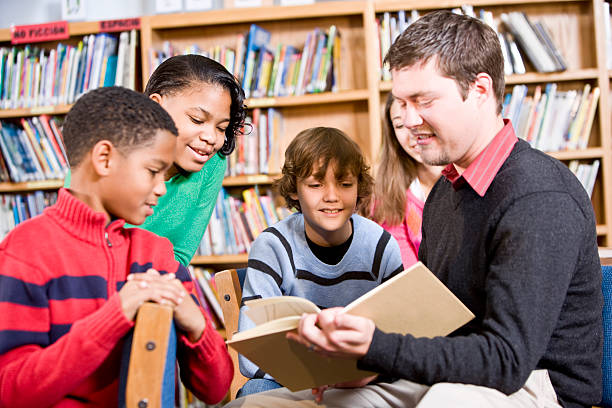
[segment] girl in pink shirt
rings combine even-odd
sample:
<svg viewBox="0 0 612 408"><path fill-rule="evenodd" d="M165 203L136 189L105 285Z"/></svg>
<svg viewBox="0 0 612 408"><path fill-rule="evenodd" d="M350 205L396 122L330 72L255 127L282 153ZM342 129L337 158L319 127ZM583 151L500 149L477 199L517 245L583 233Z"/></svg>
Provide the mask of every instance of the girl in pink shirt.
<svg viewBox="0 0 612 408"><path fill-rule="evenodd" d="M383 137L380 161L378 166L374 190L375 204L372 213L372 218L393 235L399 244L404 267L408 267L417 261L418 250L421 240L421 227L423 207L428 194L439 177L443 167L426 165L422 161L417 143L417 138L411 134L411 130L403 125L403 119L400 105L394 99L390 93L386 101L383 125Z"/></svg>

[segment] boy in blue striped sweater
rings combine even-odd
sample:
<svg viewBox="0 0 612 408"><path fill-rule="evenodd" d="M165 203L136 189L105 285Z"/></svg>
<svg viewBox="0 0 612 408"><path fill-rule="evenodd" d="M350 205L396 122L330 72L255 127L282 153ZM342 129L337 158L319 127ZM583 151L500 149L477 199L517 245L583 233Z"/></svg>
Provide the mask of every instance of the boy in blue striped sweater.
<svg viewBox="0 0 612 408"><path fill-rule="evenodd" d="M282 295L300 296L311 300L321 308L344 306L403 270L399 246L393 237L374 222L355 214L358 208L368 205L373 181L358 145L339 129L319 127L305 130L299 133L287 149L281 178L276 183L289 208L296 208L298 212L270 227L257 237L250 252L246 277L243 290L243 301ZM243 396L281 386L249 360L240 355L240 371L250 379L237 395ZM245 306L241 306L239 331L255 326L244 313Z"/></svg>

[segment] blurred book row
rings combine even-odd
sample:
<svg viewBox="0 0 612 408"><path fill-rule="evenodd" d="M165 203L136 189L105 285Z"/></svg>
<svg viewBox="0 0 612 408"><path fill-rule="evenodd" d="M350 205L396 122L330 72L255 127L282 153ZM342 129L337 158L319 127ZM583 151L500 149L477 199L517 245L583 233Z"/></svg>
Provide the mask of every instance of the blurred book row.
<svg viewBox="0 0 612 408"><path fill-rule="evenodd" d="M536 86L530 95L527 85L515 85L511 93L506 94L503 106L502 116L511 120L518 136L524 139L537 149L548 152L567 150L585 149L588 145L595 116L597 109L600 91L598 87L591 88L590 84L585 84L583 89L560 91L556 83L549 83L542 89L541 85Z"/></svg>
<svg viewBox="0 0 612 408"><path fill-rule="evenodd" d="M243 135L237 137L235 152L228 157L228 165L226 176L234 176L245 175L278 173L281 167L283 156L281 140L284 134L282 113L275 108L264 109L256 108L249 111Z"/></svg>
<svg viewBox="0 0 612 408"><path fill-rule="evenodd" d="M61 104L72 104L82 94L97 87L116 85L134 89L136 78L136 48L138 35L136 30L114 34L105 33L86 35L76 46L59 43L56 48L49 50L32 45L5 47L0 47L0 109L28 108Z"/></svg>
<svg viewBox="0 0 612 408"><path fill-rule="evenodd" d="M0 241L4 238L17 224L42 213L45 208L55 203L57 199L57 191L43 191L39 190L30 193L14 194L0 194Z"/></svg>
<svg viewBox="0 0 612 408"><path fill-rule="evenodd" d="M492 12L481 9L477 15L472 5L465 5L451 10L456 13L468 15L479 19L491 26L497 33L501 44L505 62L505 75L526 73L525 57L537 72L550 72L563 71L567 69L566 60L554 40L549 27L544 19L535 21L522 12L516 12L502 13L496 21ZM390 47L402 31L420 17L419 10L413 10L407 11L401 10L395 14L387 12L377 16L376 20L378 28L381 66L381 79L386 81L391 80L391 75L387 64L383 65L382 62Z"/></svg>
<svg viewBox="0 0 612 408"><path fill-rule="evenodd" d="M38 180L61 179L68 173L69 167L61 130L61 125L58 118L42 115L10 121L0 121L0 181L22 182Z"/></svg>
<svg viewBox="0 0 612 408"><path fill-rule="evenodd" d="M591 198L595 184L600 164L600 160L595 160L590 163L582 163L578 160L571 160L568 165L569 169L574 173L585 189Z"/></svg>
<svg viewBox="0 0 612 408"><path fill-rule="evenodd" d="M252 98L298 95L328 91L336 91L339 83L341 50L340 35L334 24L327 31L317 28L307 34L303 44L297 45L284 44L280 42L276 44L271 44L271 32L253 23L248 32L237 34L235 45L220 45L204 50L195 45L182 49L175 48L170 42L165 42L162 50L149 50L151 72L164 60L174 55L192 53L204 55L214 59L224 65L241 83L247 98Z"/></svg>
<svg viewBox="0 0 612 408"><path fill-rule="evenodd" d="M212 216L196 255L219 255L248 253L253 241L263 230L289 215L292 212L285 207L276 203L274 198L270 192L261 195L257 186L243 190L241 194L243 200L228 194L224 188L220 193Z"/></svg>

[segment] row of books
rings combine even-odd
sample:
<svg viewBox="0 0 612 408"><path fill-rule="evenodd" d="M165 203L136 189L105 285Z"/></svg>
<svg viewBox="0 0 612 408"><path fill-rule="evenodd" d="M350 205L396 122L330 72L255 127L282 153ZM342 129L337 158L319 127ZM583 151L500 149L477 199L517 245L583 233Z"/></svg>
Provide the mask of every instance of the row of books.
<svg viewBox="0 0 612 408"><path fill-rule="evenodd" d="M63 178L69 170L69 166L59 122L57 118L43 115L27 118L21 118L18 123L0 120L0 180L5 181L19 182Z"/></svg>
<svg viewBox="0 0 612 408"><path fill-rule="evenodd" d="M216 288L214 281L214 276L212 270L206 268L190 265L188 267L191 279L194 283L195 291L198 297L198 301L202 306L209 316L212 324L217 329L224 327L224 319L221 307L219 301Z"/></svg>
<svg viewBox="0 0 612 408"><path fill-rule="evenodd" d="M522 54L525 54L535 69L539 72L553 72L567 69L565 59L554 42L550 33L543 20L533 22L525 13L519 12L502 13L500 17L504 30L499 30L498 23L494 18L492 12L481 9L477 15L471 5L465 5L451 10L456 13L468 15L482 20L496 31L501 45L505 63L505 75L524 74L526 70ZM420 17L420 13L416 10L407 11L399 10L396 15L386 12L377 17L380 53L381 79L387 81L392 78L388 66L381 64L390 47L401 32Z"/></svg>
<svg viewBox="0 0 612 408"><path fill-rule="evenodd" d="M254 108L246 119L245 134L237 138L235 152L229 156L226 176L232 176L277 173L281 166L283 153L280 148L280 141L283 134L283 116L278 110L273 108L266 109Z"/></svg>
<svg viewBox="0 0 612 408"><path fill-rule="evenodd" d="M23 47L0 47L0 109L26 108L64 104L72 104L81 94L98 87L114 85L135 88L137 31L133 30L129 32L123 32L118 35L105 33L86 35L76 46L59 43L56 48L48 50L27 44Z"/></svg>
<svg viewBox="0 0 612 408"><path fill-rule="evenodd" d="M582 90L559 91L556 83L549 83L545 87L543 92L540 85L536 86L532 95L528 95L528 87L524 85L515 85L512 92L505 96L502 113L503 117L509 118L514 125L517 135L527 141L534 147L541 150L551 152L555 151L585 149L588 144L601 90L587 83Z"/></svg>
<svg viewBox="0 0 612 408"><path fill-rule="evenodd" d="M45 208L55 203L57 199L57 192L51 190L50 192L38 190L30 193L16 194L0 194L0 241L18 224L26 220L42 213Z"/></svg>
<svg viewBox="0 0 612 408"><path fill-rule="evenodd" d="M600 164L600 160L595 160L591 163L582 163L577 160L571 160L568 165L569 169L573 172L584 187L590 198L591 197L597 177L598 172Z"/></svg>
<svg viewBox="0 0 612 408"><path fill-rule="evenodd" d="M242 191L242 200L231 195L223 188L219 196L212 216L197 253L199 255L216 255L248 253L252 243L259 233L269 226L284 218L291 213L287 208L275 204L274 199L270 193L263 195L259 193L259 188L256 186Z"/></svg>
<svg viewBox="0 0 612 408"><path fill-rule="evenodd" d="M286 96L337 90L340 72L339 68L341 45L339 32L334 24L326 32L318 27L307 34L304 44L301 48L293 45L279 43L275 45L270 43L271 35L269 31L253 23L247 34L237 34L235 49L228 46L216 46L208 50L202 50L196 44L180 51L167 42L163 46L162 50L150 50L150 66L153 71L163 60L180 53L195 53L207 56L216 60L225 66L241 83L247 98Z"/></svg>

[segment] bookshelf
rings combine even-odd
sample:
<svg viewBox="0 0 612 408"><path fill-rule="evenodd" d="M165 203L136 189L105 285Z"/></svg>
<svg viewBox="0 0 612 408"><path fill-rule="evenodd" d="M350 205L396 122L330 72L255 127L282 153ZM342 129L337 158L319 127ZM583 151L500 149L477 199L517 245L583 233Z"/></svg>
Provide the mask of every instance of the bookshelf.
<svg viewBox="0 0 612 408"><path fill-rule="evenodd" d="M480 9L493 12L494 20L501 25L500 14L518 11L525 12L530 18L546 20L554 39L566 57L568 68L565 72L539 73L527 62L527 72L523 74L506 76L506 91L511 93L513 85L524 84L532 91L537 84L543 86L548 83L557 83L560 90L580 89L587 83L594 87L600 87L601 93L587 149L552 152L548 154L566 163L573 160L584 162L599 160L600 166L592 197L597 223L597 233L600 244L611 242L612 236L612 166L612 139L610 101L610 71L606 68L605 39L601 0L572 1L522 0L482 0L469 2L453 1L400 1L391 0L374 2L375 15L379 18L384 12L394 13L400 10L417 10L422 13L436 9L451 8L458 8L465 4L472 5L477 14ZM379 89L382 95L391 90L391 81L379 81Z"/></svg>
<svg viewBox="0 0 612 408"><path fill-rule="evenodd" d="M377 17L386 12L394 13L400 10L418 10L423 13L435 9L459 7L466 2L458 0L381 0L325 2L304 6L269 6L255 8L158 15L142 17L140 28L140 89L151 74L149 51L161 49L166 40L179 50L194 44L205 50L218 45L234 47L238 33L247 33L252 22L271 32L271 46L281 43L301 48L308 33L316 27L325 30L334 24L341 36L340 79L337 92L326 92L293 96L250 98L246 103L249 108L276 108L283 116L282 138L274 142L282 153L294 135L305 128L319 125L338 127L355 139L371 162L375 163L380 148L382 104L386 93L391 90L391 83L380 79ZM610 104L610 82L612 71L607 68L602 9L602 0L477 0L469 2L477 12L481 8L492 12L495 20L499 22L501 13L521 11L532 17L549 21L553 38L563 51L569 67L564 72L539 73L527 64L527 73L506 76L507 92L516 84L526 84L531 91L536 86L554 82L562 89L580 89L587 83L600 88L601 93L588 147L581 150L553 152L552 156L566 163L572 160L587 161L599 160L601 164L592 197L593 206L596 214L598 239L601 246L609 246L612 241L612 115ZM223 184L231 193L255 185L268 188L280 171L280 167L269 175L263 174L227 177ZM198 256L193 259L193 264L219 269L246 264L246 255L224 255L220 256ZM71 105L0 110L0 119L15 118L44 114L61 115L67 112ZM0 183L0 194L59 188L61 181ZM70 37L68 43L74 44L84 35L99 32L98 22L69 23ZM10 37L9 29L0 29L0 45L8 44ZM56 41L47 45L53 47Z"/></svg>

